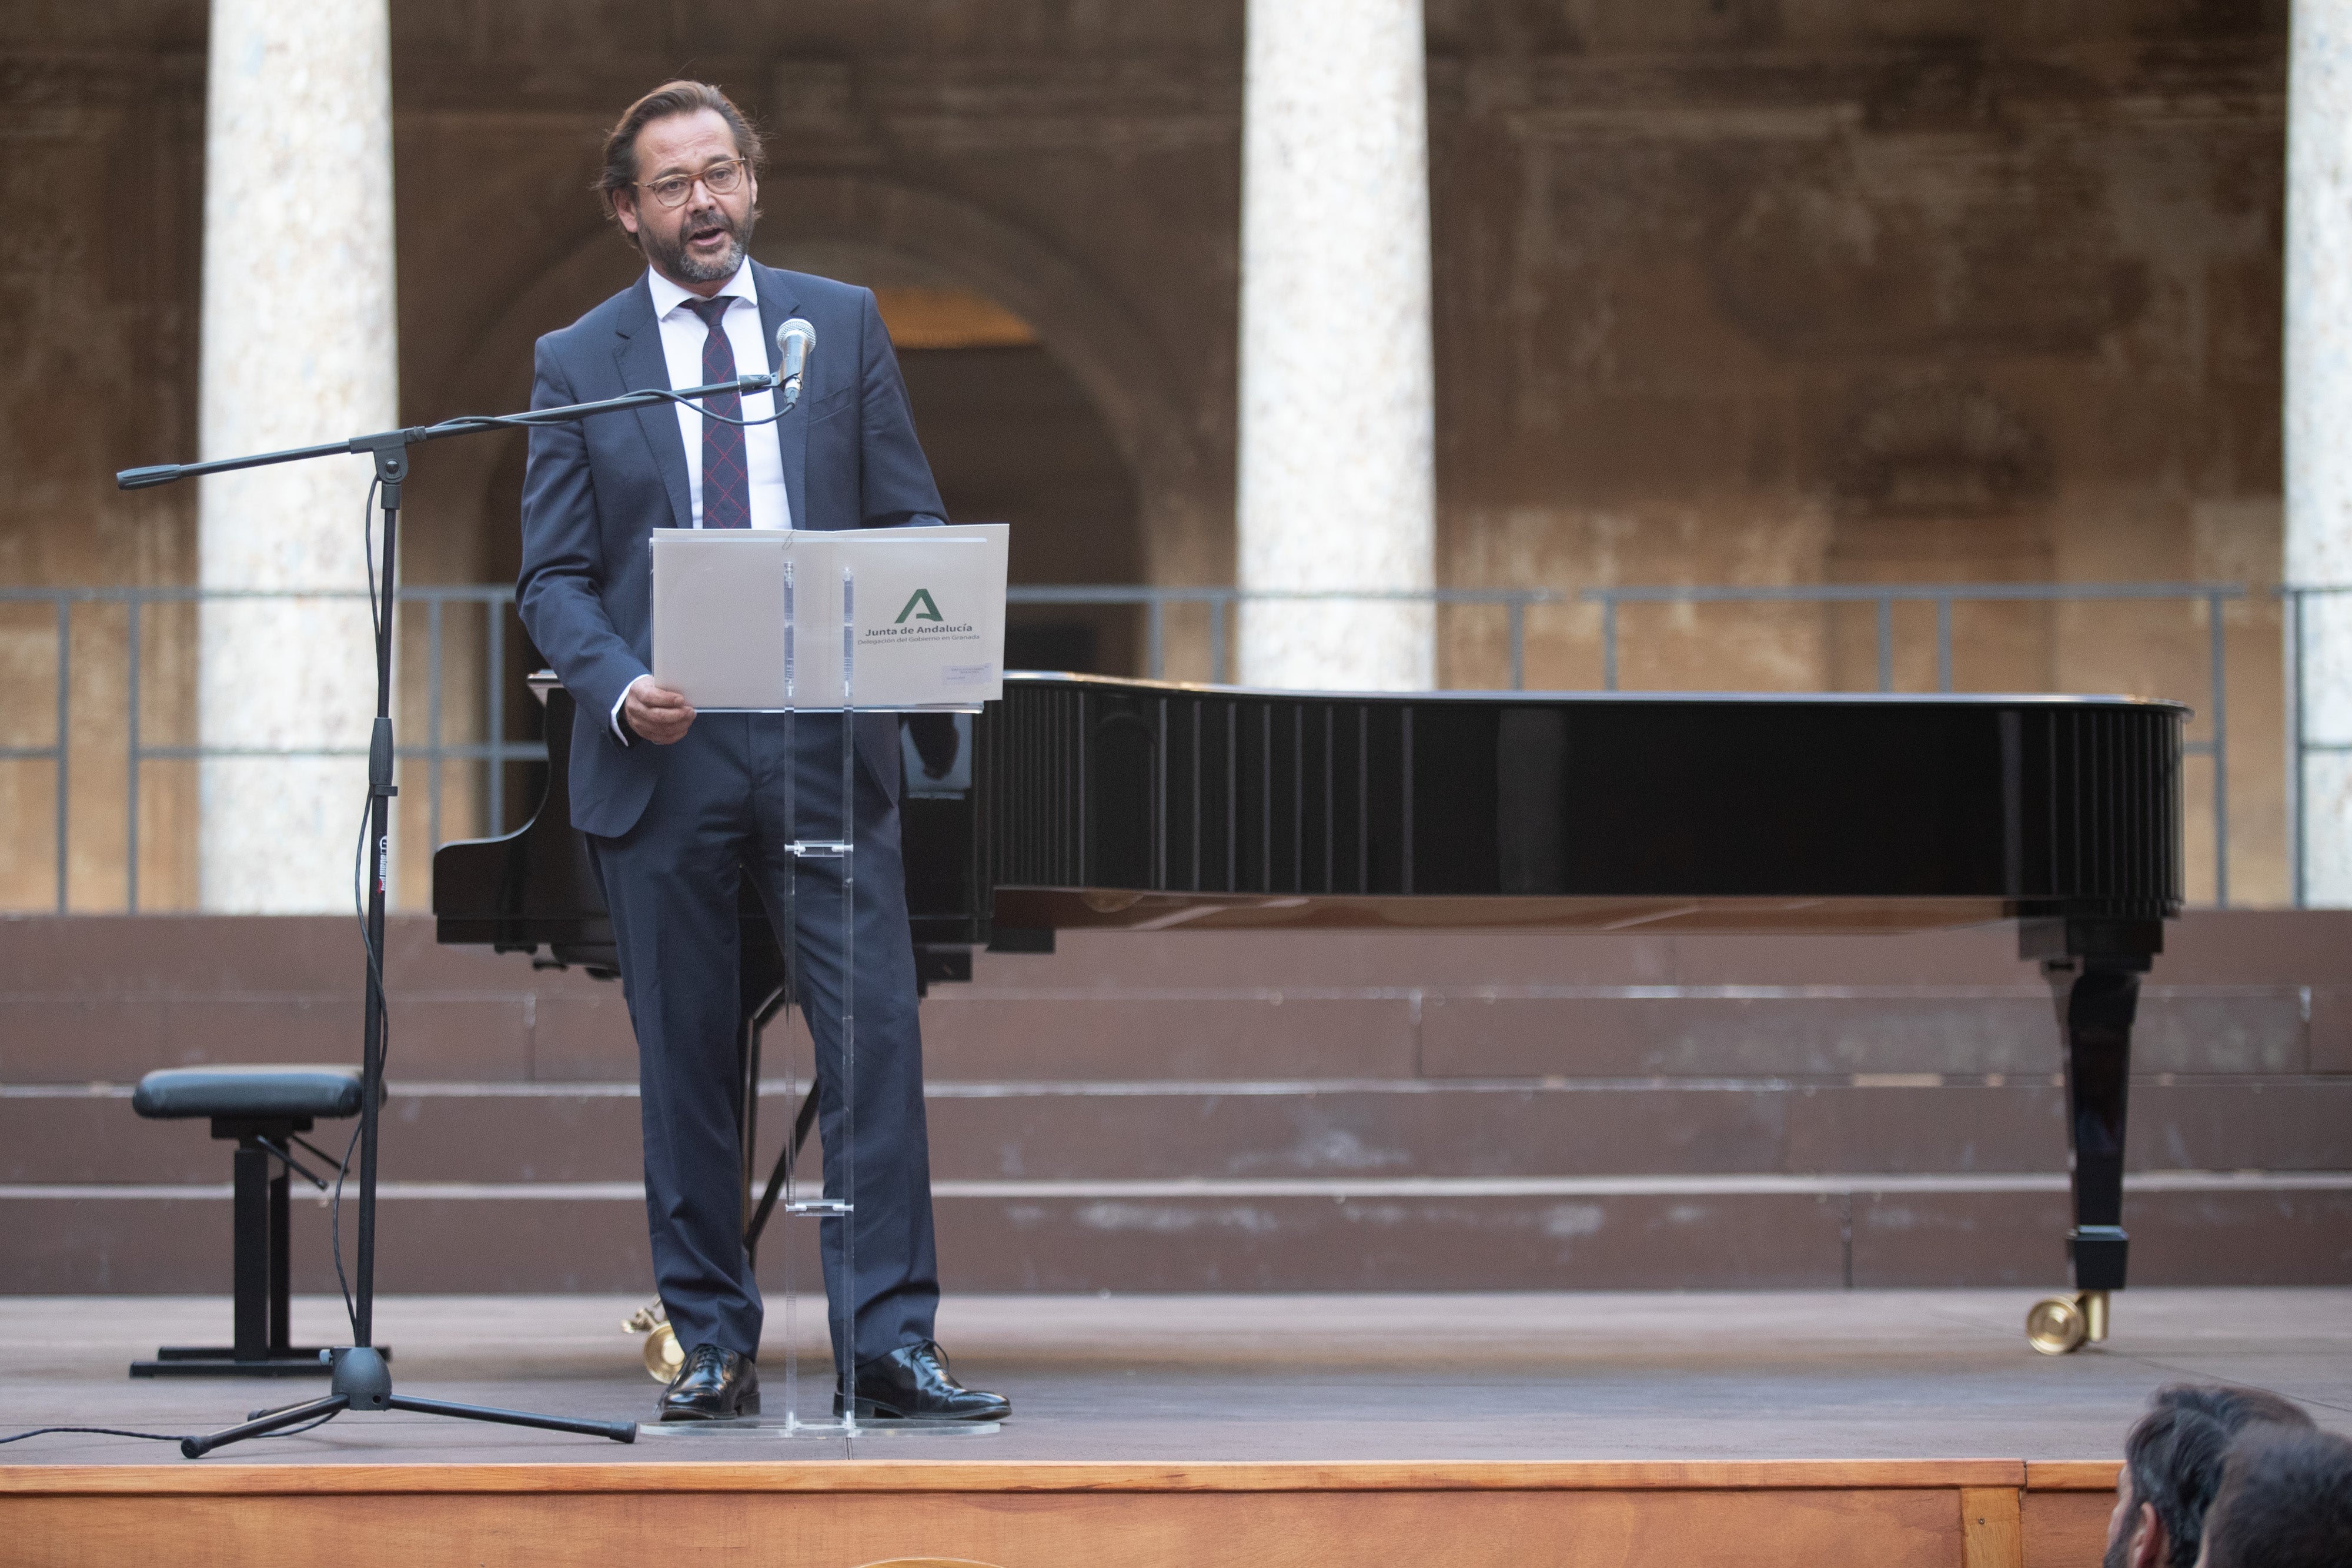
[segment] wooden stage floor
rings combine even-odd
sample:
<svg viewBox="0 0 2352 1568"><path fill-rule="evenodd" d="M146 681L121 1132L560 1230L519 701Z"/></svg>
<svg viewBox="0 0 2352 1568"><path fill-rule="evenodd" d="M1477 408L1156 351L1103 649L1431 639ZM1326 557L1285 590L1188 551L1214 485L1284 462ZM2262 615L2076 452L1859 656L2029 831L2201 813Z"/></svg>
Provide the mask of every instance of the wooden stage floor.
<svg viewBox="0 0 2352 1568"><path fill-rule="evenodd" d="M959 1437L878 1437L856 1445L858 1458L972 1460L1769 1459L1992 1456L2027 1459L2109 1458L2153 1388L2170 1381L2231 1381L2271 1388L2306 1403L2322 1422L2352 1431L2352 1289L2140 1290L2116 1296L2111 1341L2063 1358L2033 1354L2020 1330L2033 1292L2007 1291L1725 1294L950 1297L939 1330L962 1379L1009 1395L1017 1413L995 1436ZM182 1432L239 1419L249 1406L299 1398L309 1380L129 1380L124 1366L162 1343L211 1343L226 1336L225 1298L0 1298L0 1431L59 1422ZM648 1419L656 1392L619 1321L638 1303L622 1297L383 1298L377 1316L403 1393L620 1419ZM344 1418L310 1436L245 1446L238 1463L823 1459L843 1457L841 1442L748 1435L623 1445L392 1414ZM58 1436L0 1448L5 1464L153 1463L171 1455L162 1445ZM345 1337L333 1298L297 1300L296 1337L309 1343ZM767 1413L780 1414L779 1303L772 1303Z"/></svg>
<svg viewBox="0 0 2352 1568"><path fill-rule="evenodd" d="M1684 1561L1831 1561L1803 1538L1852 1540L1859 1561L2004 1565L2095 1561L2119 1440L2153 1388L2172 1381L2232 1381L2301 1400L2325 1427L2352 1432L2352 1289L2145 1290L2118 1296L2109 1343L2062 1359L2034 1355L2019 1331L2032 1292L2014 1291L1717 1294L965 1297L946 1303L940 1328L961 1376L1011 1396L1017 1415L995 1435L815 1439L760 1433L608 1442L404 1416L346 1416L310 1435L249 1444L191 1464L164 1444L53 1436L0 1448L0 1531L20 1550L58 1531L57 1548L9 1561L104 1561L107 1531L197 1531L226 1551L332 1540L334 1497L404 1495L478 1545L486 1528L514 1547L468 1561L578 1561L671 1537L648 1506L693 1495L794 1500L804 1544L772 1560L849 1567L889 1555L873 1542L912 1530L933 1553L998 1563L1214 1561L1220 1550L1267 1562L1666 1562L1701 1538L1720 1547ZM307 1382L130 1381L124 1364L162 1343L210 1343L226 1327L225 1299L0 1298L0 1431L59 1422L192 1432L299 1396ZM611 1418L646 1417L656 1391L618 1322L635 1302L616 1297L385 1298L378 1314L404 1393ZM1327 1556L1297 1541L1360 1528L1384 1541L1407 1525L1381 1514L1416 1498L1411 1528L1444 1538L1413 1555ZM1509 1519L1514 1529L1593 1531L1591 1551L1493 1556L1480 1531ZM525 1525L466 1513L507 1492L544 1510L552 1492L603 1500ZM338 1302L298 1301L298 1339L337 1338ZM1255 1511L1218 1523L1202 1497L1264 1494ZM1322 1521L1297 1511L1338 1495L1378 1501ZM688 1516L740 1533L757 1516L706 1505ZM887 1517L813 1512L887 1492ZM1149 1513L1177 1493L1192 1497L1181 1525ZM1645 1549L1609 1555L1610 1530L1633 1530ZM1791 1512L1743 1515L1769 1496L1804 1503ZM1093 1525L1108 1492L1142 1500ZM1066 1499L1032 1521L1011 1500ZM1446 1513L1473 1492L1489 1497L1486 1513ZM583 1547L562 1531L594 1520L603 1532Z"/></svg>

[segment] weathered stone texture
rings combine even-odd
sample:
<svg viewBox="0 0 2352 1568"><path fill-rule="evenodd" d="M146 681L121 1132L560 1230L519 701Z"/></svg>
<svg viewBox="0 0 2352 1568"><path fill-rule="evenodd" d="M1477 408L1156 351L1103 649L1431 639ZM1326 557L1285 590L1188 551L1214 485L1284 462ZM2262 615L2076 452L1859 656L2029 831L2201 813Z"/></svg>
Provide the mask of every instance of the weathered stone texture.
<svg viewBox="0 0 2352 1568"><path fill-rule="evenodd" d="M200 455L207 461L303 446L327 436L382 431L398 423L387 13L383 0L213 0L207 68ZM379 690L370 610L346 599L315 597L207 601L199 608L199 730L207 748L313 752L309 757L212 757L200 763L202 906L221 913L325 913L350 902L353 802L366 800L368 736ZM210 476L200 481L198 576L205 588L239 592L345 592L370 580L371 533L348 500L355 488L366 505L370 459L351 455Z"/></svg>
<svg viewBox="0 0 2352 1568"><path fill-rule="evenodd" d="M1420 0L1251 0L1244 127L1237 582L1246 590L1283 592L1425 591L1434 586L1433 374L1425 39ZM1277 601L1243 607L1238 677L1249 685L1328 690L1426 690L1436 678L1433 606L1413 602Z"/></svg>
<svg viewBox="0 0 2352 1568"><path fill-rule="evenodd" d="M2285 42L2284 5L1871 5L1797 0L1428 0L1438 443L1438 580L1461 585L1994 580L2275 581L2280 572L2279 343ZM975 442L969 374L908 370L947 490L1031 530L1030 560L1113 563L1156 582L1233 581L1243 6L994 0L833 7L406 0L393 10L403 418L416 420L520 402L530 340L625 281L633 267L589 197L601 126L663 71L689 68L726 83L775 127L760 246L975 289L1028 319L1062 377L1033 440L1051 504L1007 484L1009 433ZM192 514L177 497L116 498L103 471L193 450L195 129L204 8L19 5L0 20L0 119L22 149L1 179L93 149L147 183L80 201L15 201L0 270L9 395L0 554L18 580L160 580L192 570ZM1958 685L2154 691L2209 707L2201 606L1969 607L1956 615ZM1876 665L1868 612L1729 606L1625 612L1626 685L1867 686ZM2227 611L2233 897L2278 898L2285 889L2276 612L2261 594ZM417 580L494 579L511 566L519 442L437 445L420 458L406 560ZM1601 679L1598 613L1573 604L1530 615L1529 682L1589 686ZM1503 678L1503 616L1465 609L1440 617L1440 676L1454 685ZM1898 612L1897 683L1932 685L1931 613ZM1090 524L1070 497L1103 479L1106 447L1127 472L1133 506ZM9 899L45 888L45 831L10 834ZM2191 895L2210 894L2201 760L2190 766ZM48 805L38 768L14 763L12 821L39 822ZM1206 674L1202 621L1171 623L1176 674ZM408 790L407 897L422 897L422 790ZM16 638L5 670L39 685L47 653ZM1072 398L1092 405L1102 436L1073 440ZM41 738L37 700L8 738Z"/></svg>
<svg viewBox="0 0 2352 1568"><path fill-rule="evenodd" d="M115 468L194 453L202 135L202 54L188 54L167 27L124 22L121 36L140 48L99 55L29 50L18 39L59 37L11 12L0 60L0 583L15 588L189 581L194 572L195 496L192 488L123 496L106 478ZM75 726L70 737L68 893L77 906L120 906L125 881L125 613L118 605L82 605L72 612L68 654ZM0 904L45 907L56 898L54 769L47 762L0 762ZM0 605L0 746L53 745L58 635L49 604ZM142 715L150 742L193 742L194 619L173 611L146 621ZM142 793L142 877L164 896L193 897L193 790L158 768Z"/></svg>

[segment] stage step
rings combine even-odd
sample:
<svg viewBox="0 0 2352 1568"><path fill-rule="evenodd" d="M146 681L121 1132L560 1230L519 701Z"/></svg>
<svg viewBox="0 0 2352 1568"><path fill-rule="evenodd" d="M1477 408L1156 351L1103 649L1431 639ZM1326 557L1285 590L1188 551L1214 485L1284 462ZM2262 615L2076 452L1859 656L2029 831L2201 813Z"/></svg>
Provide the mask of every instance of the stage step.
<svg viewBox="0 0 2352 1568"><path fill-rule="evenodd" d="M981 956L972 985L938 988L923 1010L943 1263L957 1290L1418 1289L2061 1282L2065 1103L2050 997L1999 928L1919 937L1679 938L1507 933L1079 935L1051 956ZM0 1234L10 1291L217 1290L226 1265L226 1151L198 1125L142 1123L128 1108L129 1085L156 1065L350 1059L358 1025L350 921L165 918L0 921ZM635 1290L646 1281L633 1049L619 987L490 954L436 947L428 921L404 918L388 942L394 1026L384 1149L387 1257L401 1254L404 1290ZM2141 1006L2130 1113L2135 1278L2146 1282L2344 1282L2352 1268L2352 915L2196 914L2174 926ZM296 1264L311 1289L331 1283L321 1213L305 1205ZM772 1150L791 1115L781 1081L767 1092L763 1144ZM778 1035L768 1067L807 1073L806 1039ZM313 1140L339 1153L349 1127L325 1126Z"/></svg>
<svg viewBox="0 0 2352 1568"><path fill-rule="evenodd" d="M2049 1074L2059 1063L2049 994L1999 928L1920 936L1674 938L1514 933L1077 934L1052 956L980 955L973 985L939 987L924 1009L929 1072L942 1081L1064 1081L1600 1076L1850 1076L1854 1073ZM350 1057L360 1029L359 974L350 922L336 917L10 918L0 931L0 1084L128 1082L157 1066ZM2204 913L2178 922L2144 993L2134 1061L2141 1072L2352 1074L2352 912ZM532 967L520 956L435 946L429 919L402 917L387 937L394 1076L416 1081L500 1082L604 1082L635 1077L635 1051L619 986Z"/></svg>
<svg viewBox="0 0 2352 1568"><path fill-rule="evenodd" d="M2065 1166L2064 1090L2045 1075L2029 1083L1863 1074L1843 1083L1790 1080L1116 1082L931 1082L928 1105L933 1176L944 1180L1727 1175L2061 1173ZM642 1171L635 1084L393 1083L387 1104L382 1169L388 1179L509 1183L631 1180ZM2131 1088L2129 1166L2134 1171L2352 1172L2352 1080L2326 1076L2191 1079L2144 1075ZM0 1087L0 1184L204 1183L220 1179L226 1154L202 1122L152 1123L131 1113L131 1085ZM762 1147L770 1162L798 1101L772 1080L762 1092ZM310 1139L338 1155L355 1123L316 1128Z"/></svg>
<svg viewBox="0 0 2352 1568"><path fill-rule="evenodd" d="M1098 1181L939 1181L934 1187L942 1278L955 1291L1068 1291L1807 1289L2010 1285L2054 1290L2064 1284L2065 1178L2058 1176L1829 1176ZM651 1291L643 1193L636 1182L394 1182L382 1189L380 1269L404 1292ZM2135 1282L2148 1285L2328 1285L2352 1279L2352 1177L2340 1173L2155 1173L2126 1183ZM0 1231L9 1294L183 1293L227 1290L231 1192L219 1184L0 1186ZM294 1288L335 1290L327 1203L304 1197L294 1206ZM803 1290L816 1278L810 1226L779 1220L780 1240L762 1245L761 1280L780 1289L789 1246ZM341 1218L348 1257L356 1211L347 1193Z"/></svg>

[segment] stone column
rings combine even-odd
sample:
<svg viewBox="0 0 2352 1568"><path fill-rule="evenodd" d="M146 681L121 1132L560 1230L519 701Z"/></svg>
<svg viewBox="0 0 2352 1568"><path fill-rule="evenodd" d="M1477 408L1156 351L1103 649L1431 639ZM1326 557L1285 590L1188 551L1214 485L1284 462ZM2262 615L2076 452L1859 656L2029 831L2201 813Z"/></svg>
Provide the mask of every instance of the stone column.
<svg viewBox="0 0 2352 1568"><path fill-rule="evenodd" d="M1255 590L1423 590L1433 584L1433 421L1424 44L1421 0L1249 0L1245 61L1238 517L1240 584ZM1249 685L1350 689L1425 689L1434 679L1433 615L1423 603L1261 603L1242 616L1240 674Z"/></svg>
<svg viewBox="0 0 2352 1568"><path fill-rule="evenodd" d="M201 451L206 458L306 444L389 427L397 423L387 0L213 0L210 10L202 297ZM374 702L372 632L361 600L207 602L200 613L200 735L206 747L365 750ZM364 760L312 757L207 759L201 774L201 901L207 911L260 913L350 910L365 782ZM361 457L339 457L207 477L200 501L200 580L206 589L361 591L367 581L361 523L372 467Z"/></svg>

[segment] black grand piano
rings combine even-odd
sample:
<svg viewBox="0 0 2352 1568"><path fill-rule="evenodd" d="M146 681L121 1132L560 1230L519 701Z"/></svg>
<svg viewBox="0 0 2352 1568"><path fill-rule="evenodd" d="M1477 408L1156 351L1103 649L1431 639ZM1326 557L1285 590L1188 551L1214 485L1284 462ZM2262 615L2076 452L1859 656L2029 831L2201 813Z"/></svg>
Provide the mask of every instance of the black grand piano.
<svg viewBox="0 0 2352 1568"><path fill-rule="evenodd" d="M2067 1237L2074 1290L2036 1306L2028 1335L2053 1354L2105 1335L2108 1291L2125 1286L2127 1239L2120 1222L2128 1045L2139 984L2183 900L2180 768L2186 708L2169 702L2116 697L1524 694L1317 695L1055 674L1008 674L1003 698L978 715L908 718L903 837L919 966L928 984L970 978L972 949L1045 952L1058 929L1512 926L1600 931L1885 933L2017 921L2021 957L2039 964L2052 988L2066 1052L2074 1223ZM434 860L437 937L613 975L615 951L604 902L567 811L570 696L542 674L551 765L548 794L530 824L507 837L443 845ZM745 1089L757 1082L759 1028L782 1005L782 958L755 904L746 904L742 1003ZM752 1226L772 1207L781 1165Z"/></svg>

